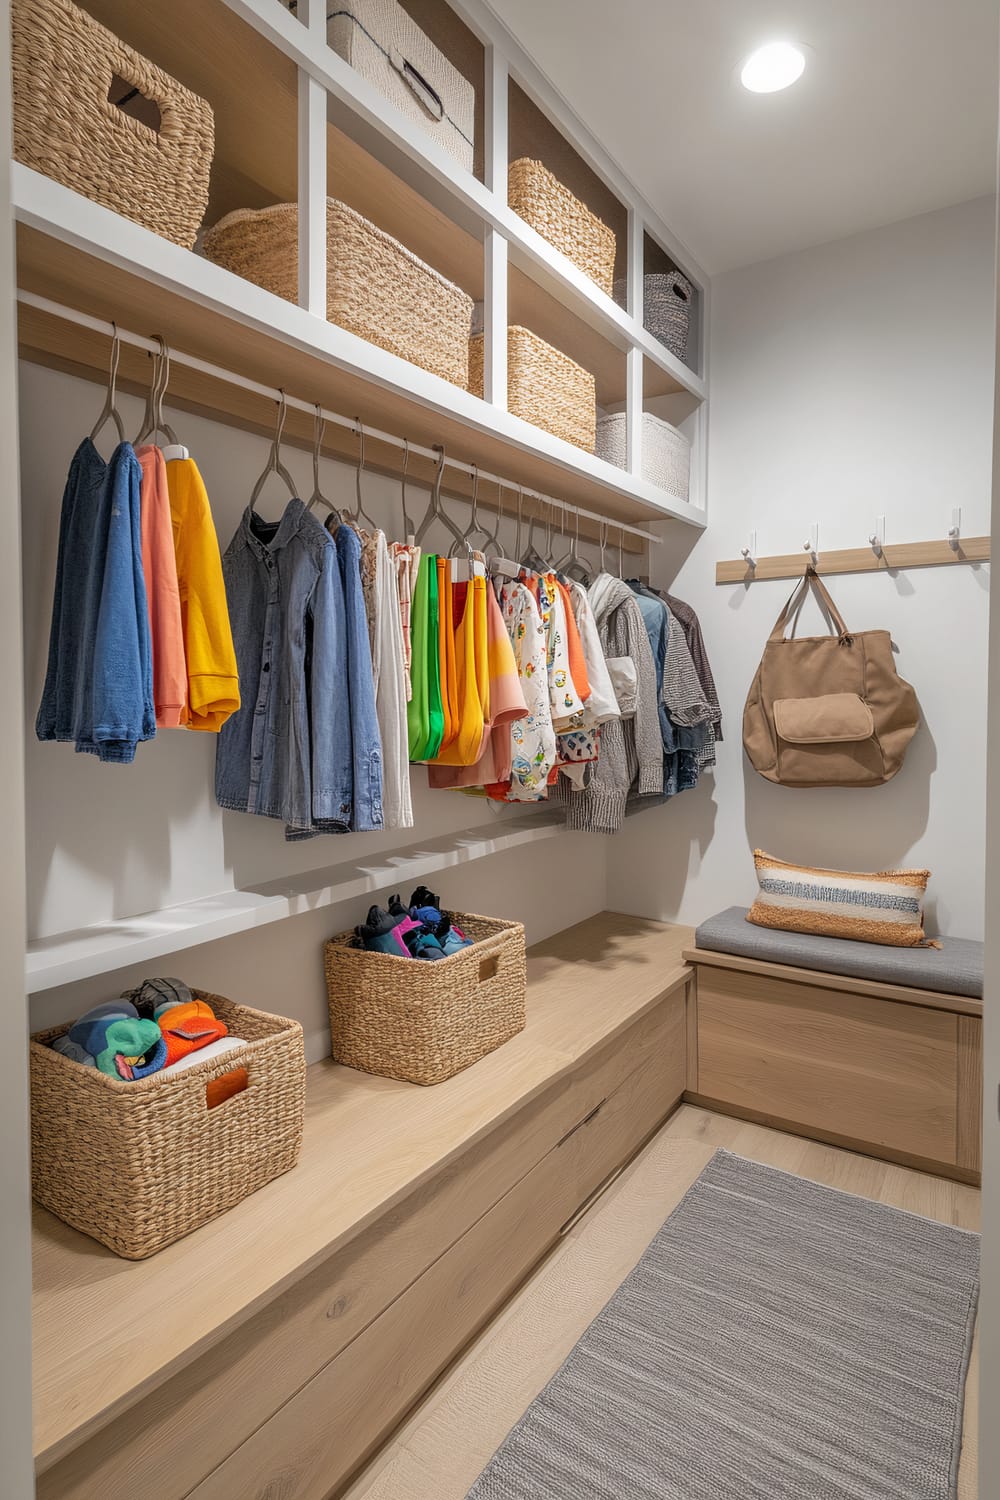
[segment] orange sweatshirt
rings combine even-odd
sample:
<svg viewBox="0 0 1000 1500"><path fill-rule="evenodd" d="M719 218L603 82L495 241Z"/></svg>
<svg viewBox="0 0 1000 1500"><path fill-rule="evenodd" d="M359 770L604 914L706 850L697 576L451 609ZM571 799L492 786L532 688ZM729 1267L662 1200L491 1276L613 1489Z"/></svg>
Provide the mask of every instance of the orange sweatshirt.
<svg viewBox="0 0 1000 1500"><path fill-rule="evenodd" d="M172 459L165 465L180 599L187 678L187 704L183 722L188 728L217 733L228 718L240 708L239 682L218 542L205 487L194 459Z"/></svg>
<svg viewBox="0 0 1000 1500"><path fill-rule="evenodd" d="M184 640L165 463L161 450L153 445L142 445L136 451L142 470L141 497L141 548L152 645L153 691L157 727L177 727L182 723L187 690Z"/></svg>

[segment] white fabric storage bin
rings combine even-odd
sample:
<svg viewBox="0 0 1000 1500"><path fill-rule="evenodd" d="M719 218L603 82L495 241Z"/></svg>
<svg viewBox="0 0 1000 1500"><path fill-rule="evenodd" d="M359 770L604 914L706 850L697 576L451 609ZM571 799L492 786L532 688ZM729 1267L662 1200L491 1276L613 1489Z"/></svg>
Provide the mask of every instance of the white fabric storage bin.
<svg viewBox="0 0 1000 1500"><path fill-rule="evenodd" d="M690 475L690 442L677 428L650 413L642 413L642 477L677 498L685 501L689 499ZM597 423L596 455L624 470L627 463L626 432L626 416L624 412L599 417Z"/></svg>
<svg viewBox="0 0 1000 1500"><path fill-rule="evenodd" d="M328 43L368 82L436 140L470 172L474 167L475 92L473 84L452 65L433 42L395 0L347 0L343 5L329 5Z"/></svg>

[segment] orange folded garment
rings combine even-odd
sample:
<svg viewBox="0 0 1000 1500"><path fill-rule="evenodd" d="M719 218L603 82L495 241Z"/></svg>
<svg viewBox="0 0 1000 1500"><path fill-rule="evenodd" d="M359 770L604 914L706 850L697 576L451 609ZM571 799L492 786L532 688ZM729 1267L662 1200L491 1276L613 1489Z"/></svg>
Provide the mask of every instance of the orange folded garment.
<svg viewBox="0 0 1000 1500"><path fill-rule="evenodd" d="M173 1006L163 1012L158 1021L167 1050L165 1067L227 1035L228 1029L226 1024L216 1018L210 1006L205 1001L193 1001L187 1004Z"/></svg>

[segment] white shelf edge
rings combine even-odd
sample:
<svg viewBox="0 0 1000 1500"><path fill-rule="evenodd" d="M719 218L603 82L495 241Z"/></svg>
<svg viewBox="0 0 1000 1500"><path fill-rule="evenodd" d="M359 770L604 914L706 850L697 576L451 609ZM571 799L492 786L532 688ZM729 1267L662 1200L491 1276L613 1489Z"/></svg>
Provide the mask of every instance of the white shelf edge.
<svg viewBox="0 0 1000 1500"><path fill-rule="evenodd" d="M526 454L541 456L569 474L584 477L645 509L630 518L675 519L702 529L706 523L704 512L532 425L454 385L273 294L17 162L11 162L12 196L16 220L119 269L134 274L187 300L378 385L439 414L462 422L471 432L497 437ZM294 393L312 400L308 391Z"/></svg>
<svg viewBox="0 0 1000 1500"><path fill-rule="evenodd" d="M25 971L29 995L155 959L185 949L369 894L417 882L448 868L558 835L566 830L562 812L550 812L497 819L496 825L486 825L316 870L289 879L263 883L252 889L236 890L130 917L97 923L76 932L64 932L28 943Z"/></svg>

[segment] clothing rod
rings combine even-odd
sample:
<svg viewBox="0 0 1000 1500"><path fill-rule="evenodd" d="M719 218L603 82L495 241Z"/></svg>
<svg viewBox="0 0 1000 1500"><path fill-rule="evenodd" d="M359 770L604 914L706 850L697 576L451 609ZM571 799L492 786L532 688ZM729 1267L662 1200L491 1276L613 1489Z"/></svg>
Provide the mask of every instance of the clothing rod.
<svg viewBox="0 0 1000 1500"><path fill-rule="evenodd" d="M111 338L116 332L120 341L151 354L160 354L160 346L156 341L28 291L18 289L17 298L24 305ZM635 536L647 544L661 545L661 538L628 524L599 514L479 469L478 480L521 494L526 498L607 527L609 539L619 532ZM286 406L312 416L316 416L316 405L176 349L168 344L170 360L211 378L231 384L278 404L284 395ZM364 424L365 437L417 455L438 463L440 451L413 443L407 444L395 435ZM357 433L357 420L320 408L322 421ZM445 466L472 476L472 466L445 454Z"/></svg>

